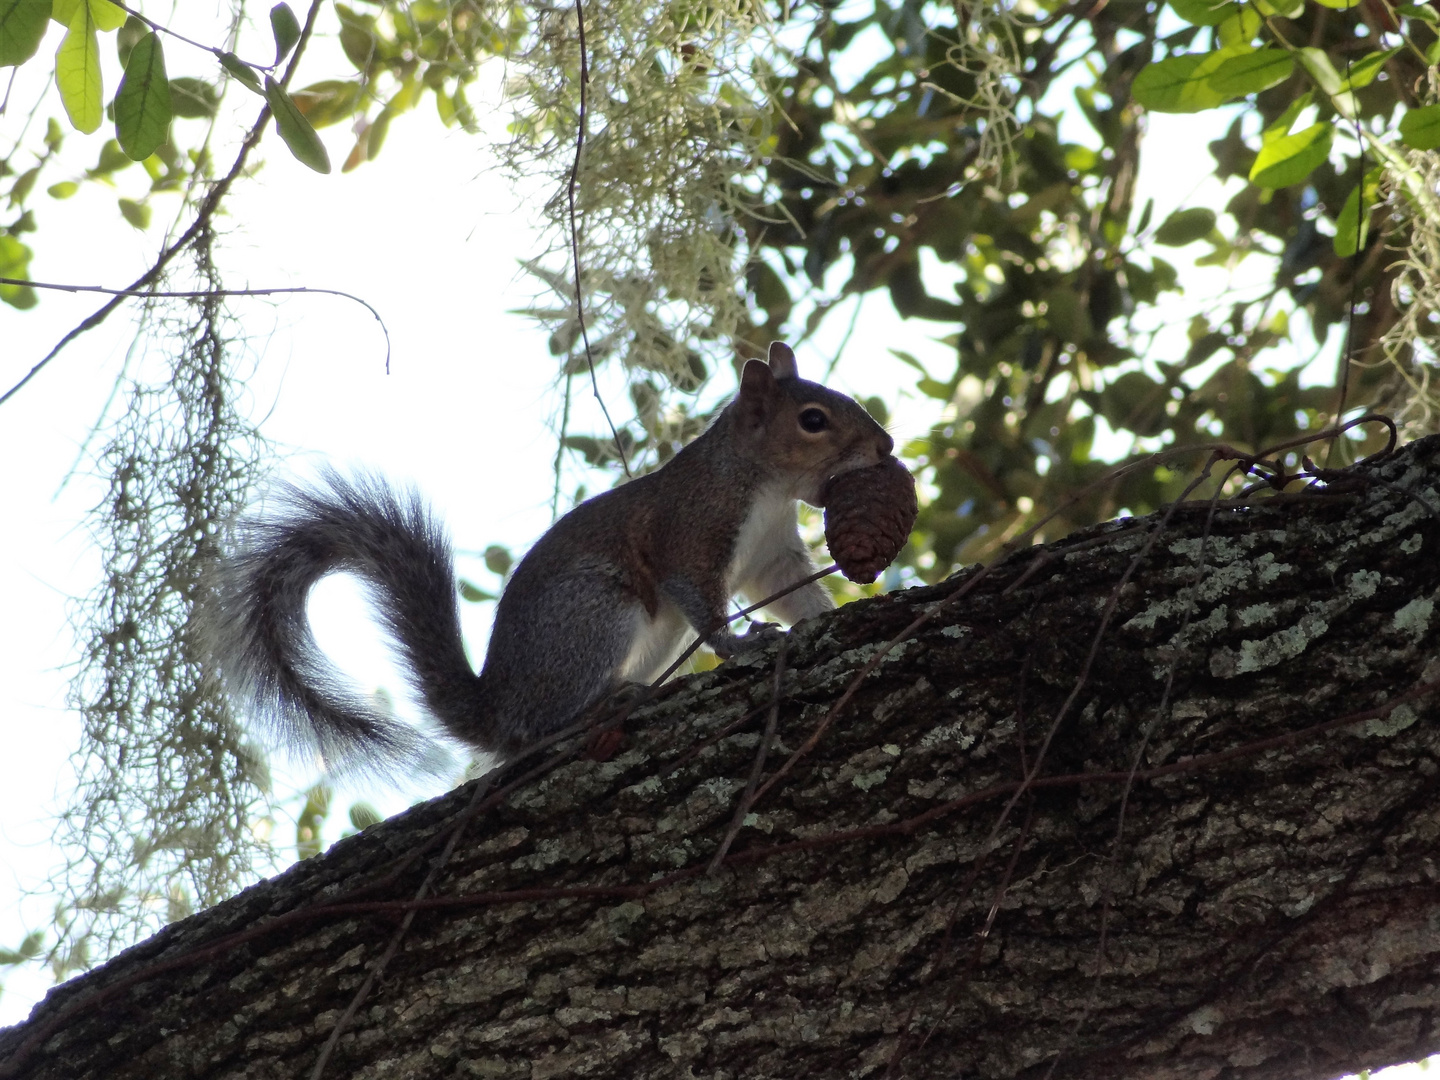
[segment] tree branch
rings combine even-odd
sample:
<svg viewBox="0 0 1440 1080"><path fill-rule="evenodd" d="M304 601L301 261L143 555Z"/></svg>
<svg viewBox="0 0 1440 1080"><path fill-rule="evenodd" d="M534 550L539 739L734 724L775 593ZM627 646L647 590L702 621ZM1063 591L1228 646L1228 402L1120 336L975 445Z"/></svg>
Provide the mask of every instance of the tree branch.
<svg viewBox="0 0 1440 1080"><path fill-rule="evenodd" d="M1440 503L1440 439L1427 439L1379 461L1329 473L1313 491L1233 503L1179 503L1168 516L1100 526L932 586L854 603L789 633L781 670L775 648L752 651L630 708L618 752L596 762L580 729L489 779L488 794L461 789L379 825L163 933L50 995L25 1026L0 1034L0 1075L29 1078L304 1075L361 986L371 985L332 1049L327 1074L649 1077L718 1076L1224 1077L1228 1080L1305 1080L1419 1057L1440 1048L1440 873L1433 864L1440 799L1439 523L1421 502ZM775 709L775 747L813 746L781 777L759 785L717 872ZM1023 793L1026 820L1007 820L1004 806ZM1048 749L1025 745L1024 728L1049 734ZM453 854L437 869L426 860L454 840Z"/></svg>

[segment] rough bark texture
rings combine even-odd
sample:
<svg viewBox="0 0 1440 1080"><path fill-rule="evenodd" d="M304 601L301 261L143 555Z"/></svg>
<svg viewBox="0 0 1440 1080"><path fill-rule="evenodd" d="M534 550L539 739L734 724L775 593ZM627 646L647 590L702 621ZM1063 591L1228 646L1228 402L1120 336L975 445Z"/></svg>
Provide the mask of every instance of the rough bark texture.
<svg viewBox="0 0 1440 1080"><path fill-rule="evenodd" d="M705 873L735 811L770 714L778 646L682 682L632 715L609 761L578 753L471 818L394 956L343 1032L323 1073L331 1077L1131 1077L1320 1078L1440 1051L1440 899L1435 858L1440 825L1440 710L1420 686L1440 679L1434 603L1440 579L1440 441L1426 440L1315 495L1119 523L1021 553L987 573L851 605L788 635L768 779L818 731L818 739L756 801L721 868ZM0 1034L0 1073L33 1078L306 1077L335 1025L390 942L417 886L473 800L469 786L384 823L167 930L51 994L26 1024ZM868 662L926 610L932 617L886 652L826 728L822 721Z"/></svg>

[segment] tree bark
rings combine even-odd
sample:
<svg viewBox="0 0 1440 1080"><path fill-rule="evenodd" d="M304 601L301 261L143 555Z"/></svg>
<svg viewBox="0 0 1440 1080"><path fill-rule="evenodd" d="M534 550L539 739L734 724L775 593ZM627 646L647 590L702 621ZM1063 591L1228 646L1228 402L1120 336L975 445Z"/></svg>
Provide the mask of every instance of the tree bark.
<svg viewBox="0 0 1440 1080"><path fill-rule="evenodd" d="M1436 591L1440 583L1440 439L1333 476L1325 489L1111 523L931 586L862 601L797 627L784 641L675 684L630 714L618 739L581 735L381 824L162 933L52 992L26 1023L0 1034L0 1075L31 1078L306 1077L323 1054L325 1077L1210 1077L1310 1080L1440 1052L1440 899L1435 858L1440 812ZM754 801L723 862L710 870L763 744L773 705L777 725Z"/></svg>

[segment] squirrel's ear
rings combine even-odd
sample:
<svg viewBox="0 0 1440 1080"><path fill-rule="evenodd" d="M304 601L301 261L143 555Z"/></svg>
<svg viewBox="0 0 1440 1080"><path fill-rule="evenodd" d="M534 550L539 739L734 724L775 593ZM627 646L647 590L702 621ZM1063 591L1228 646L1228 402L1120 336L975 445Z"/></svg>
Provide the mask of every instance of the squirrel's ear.
<svg viewBox="0 0 1440 1080"><path fill-rule="evenodd" d="M772 341L769 347L768 353L769 367L772 374L777 378L798 378L798 370L795 356L792 350L786 343L779 341Z"/></svg>
<svg viewBox="0 0 1440 1080"><path fill-rule="evenodd" d="M776 390L774 374L771 367L762 361L753 359L746 362L742 371L739 391L734 403L743 427L759 427L764 424L770 412L772 398Z"/></svg>

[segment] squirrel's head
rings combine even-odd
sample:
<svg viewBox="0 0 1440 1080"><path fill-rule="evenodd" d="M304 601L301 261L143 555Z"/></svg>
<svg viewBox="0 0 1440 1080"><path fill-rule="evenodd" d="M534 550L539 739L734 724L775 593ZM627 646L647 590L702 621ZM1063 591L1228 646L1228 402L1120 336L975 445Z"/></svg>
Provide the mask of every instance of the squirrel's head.
<svg viewBox="0 0 1440 1080"><path fill-rule="evenodd" d="M799 377L794 353L788 345L777 341L769 346L768 361L750 360L744 365L739 392L731 406L737 434L746 453L774 475L783 479L793 496L816 506L822 506L820 492L829 477L880 463L893 452L893 439L853 398Z"/></svg>

